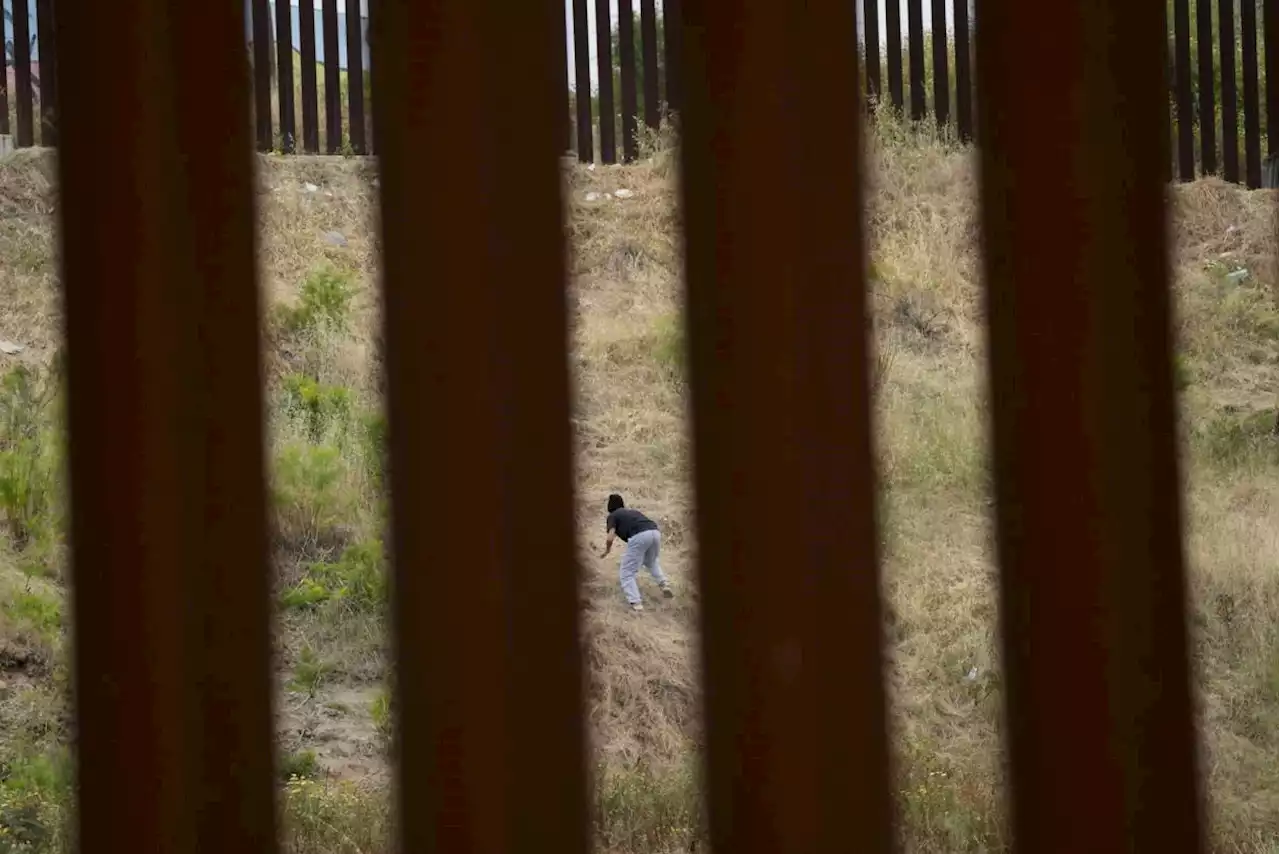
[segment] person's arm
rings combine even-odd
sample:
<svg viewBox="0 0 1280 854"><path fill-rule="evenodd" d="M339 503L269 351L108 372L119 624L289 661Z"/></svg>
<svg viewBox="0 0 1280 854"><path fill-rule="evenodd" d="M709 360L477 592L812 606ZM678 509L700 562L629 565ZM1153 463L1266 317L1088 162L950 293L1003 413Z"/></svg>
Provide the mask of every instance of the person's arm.
<svg viewBox="0 0 1280 854"><path fill-rule="evenodd" d="M606 541L604 550L601 555L601 558L607 557L611 549L616 533L615 529L616 525L612 512L607 518L606 523Z"/></svg>

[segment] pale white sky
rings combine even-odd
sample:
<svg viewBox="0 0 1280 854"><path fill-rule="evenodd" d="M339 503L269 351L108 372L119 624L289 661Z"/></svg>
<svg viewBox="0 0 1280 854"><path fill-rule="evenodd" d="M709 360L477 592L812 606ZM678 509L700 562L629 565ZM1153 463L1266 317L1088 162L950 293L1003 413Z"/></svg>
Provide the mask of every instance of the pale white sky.
<svg viewBox="0 0 1280 854"><path fill-rule="evenodd" d="M596 58L595 0L587 0L589 39L590 67L590 78L593 90L598 86ZM569 54L569 66L568 70L570 86L574 86L576 81L574 52L572 0L565 0L565 23ZM932 30L932 0L921 0L923 28L926 32ZM885 16L886 0L878 0L880 25L879 41L885 45ZM898 0L903 37L905 39L907 27L907 0ZM859 39L863 31L862 0L847 0L856 6ZM950 31L953 25L953 4L958 0L947 0L946 28ZM617 24L617 0L610 0L610 28ZM633 0L634 10L639 13L639 0ZM656 0L656 5L661 15L662 0Z"/></svg>

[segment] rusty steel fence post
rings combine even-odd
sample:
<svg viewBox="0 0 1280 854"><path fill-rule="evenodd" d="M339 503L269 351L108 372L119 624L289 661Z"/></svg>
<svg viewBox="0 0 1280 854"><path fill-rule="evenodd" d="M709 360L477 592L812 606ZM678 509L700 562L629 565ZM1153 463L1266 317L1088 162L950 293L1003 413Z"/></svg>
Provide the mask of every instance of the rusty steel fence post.
<svg viewBox="0 0 1280 854"><path fill-rule="evenodd" d="M948 55L948 35L946 27L946 18L947 0L932 0L931 14L932 18L931 37L933 74L934 113L938 129L945 129L950 122L950 85ZM961 3L967 0L956 0Z"/></svg>
<svg viewBox="0 0 1280 854"><path fill-rule="evenodd" d="M42 146L53 147L57 145L58 133L58 124L56 111L58 54L56 46L55 7L53 0L36 0L38 50L40 63L39 83L40 121L40 142Z"/></svg>
<svg viewBox="0 0 1280 854"><path fill-rule="evenodd" d="M341 74L339 50L338 0L322 0L321 4L324 81L325 95L325 154L337 154L342 149L342 128L343 124L341 88Z"/></svg>
<svg viewBox="0 0 1280 854"><path fill-rule="evenodd" d="M924 35L923 30L923 11L922 0L907 0L908 36L907 56L908 60L910 107L910 117L914 120L921 120L927 116L927 100L925 85Z"/></svg>
<svg viewBox="0 0 1280 854"><path fill-rule="evenodd" d="M283 153L294 153L297 146L294 90L294 81L292 27L292 8L288 0L275 0L276 44L276 76L281 146Z"/></svg>
<svg viewBox="0 0 1280 854"><path fill-rule="evenodd" d="M652 130L658 130L661 117L656 13L654 0L640 0L641 34L643 74L644 119L646 126Z"/></svg>
<svg viewBox="0 0 1280 854"><path fill-rule="evenodd" d="M582 666L578 632L579 578L575 539L565 267L559 160L562 139L556 27L564 27L562 6L497 0L381 0L374 44L374 111L381 164L381 215L392 526L395 758L399 851L585 854L587 848Z"/></svg>
<svg viewBox="0 0 1280 854"><path fill-rule="evenodd" d="M1277 114L1278 89L1276 77L1280 70L1280 59L1277 55L1277 11L1275 2L1262 3L1263 15L1264 58L1266 63L1265 84L1265 102L1267 149L1268 157L1277 156L1277 134L1280 130Z"/></svg>
<svg viewBox="0 0 1280 854"><path fill-rule="evenodd" d="M868 102L878 102L882 96L880 71L879 14L877 0L863 0L863 34L865 89Z"/></svg>
<svg viewBox="0 0 1280 854"><path fill-rule="evenodd" d="M253 113L255 122L257 150L265 152L271 150L273 143L273 127L271 101L271 82L272 74L271 59L272 47L270 33L271 27L268 0L251 0L251 22L253 41L252 49L253 85Z"/></svg>
<svg viewBox="0 0 1280 854"><path fill-rule="evenodd" d="M360 0L345 0L348 98L349 124L349 134L352 151L359 155L367 154L366 127L367 121L364 91L365 80L364 67L365 42L360 11Z"/></svg>
<svg viewBox="0 0 1280 854"><path fill-rule="evenodd" d="M1241 22L1242 94L1244 116L1245 176L1246 186L1252 189L1262 186L1261 153L1260 105L1258 81L1259 75L1256 5L1255 0L1242 0L1240 10Z"/></svg>
<svg viewBox="0 0 1280 854"><path fill-rule="evenodd" d="M594 162L590 74L588 0L572 0L573 41L574 47L576 124L577 128L577 152L579 161L585 163Z"/></svg>
<svg viewBox="0 0 1280 854"><path fill-rule="evenodd" d="M32 80L30 20L27 0L17 0L11 6L16 130L16 147L34 146L33 101L34 96Z"/></svg>
<svg viewBox="0 0 1280 854"><path fill-rule="evenodd" d="M618 0L618 10L619 60L620 70L619 77L624 161L631 162L635 160L638 154L637 137L637 97L635 55L635 18L632 0Z"/></svg>
<svg viewBox="0 0 1280 854"><path fill-rule="evenodd" d="M611 30L610 16L611 0L595 0L598 117L601 160L604 165L617 163L616 144L616 121L612 67Z"/></svg>
<svg viewBox="0 0 1280 854"><path fill-rule="evenodd" d="M1196 0L1198 120L1200 133L1200 174L1207 175L1216 173L1218 166L1216 139L1216 108L1214 60L1213 6L1216 0Z"/></svg>
<svg viewBox="0 0 1280 854"><path fill-rule="evenodd" d="M63 286L67 337L71 563L78 852L231 852L267 854L276 850L269 588L252 170L251 96L243 3L192 3L187 0L120 0L60 5L55 25L61 54L59 179ZM113 140L109 168L104 168L100 139L104 127L130 128ZM103 68L111 68L111 97L103 97Z"/></svg>
<svg viewBox="0 0 1280 854"><path fill-rule="evenodd" d="M664 42L663 48L665 63L665 101L666 109L678 113L683 109L684 97L684 84L682 36L683 32L679 23L682 18L682 0L663 0Z"/></svg>
<svg viewBox="0 0 1280 854"><path fill-rule="evenodd" d="M955 30L956 106L958 135L962 142L973 142L973 101L972 46L968 4L969 0L955 0L954 10Z"/></svg>
<svg viewBox="0 0 1280 854"><path fill-rule="evenodd" d="M829 155L860 150L855 6L845 0L761 4L750 0L683 0L685 107L682 117L682 211L685 233L705 711L707 800L713 851L747 854L784 851L889 851L892 842L872 451L861 158ZM796 132L811 123L823 133Z"/></svg>
<svg viewBox="0 0 1280 854"><path fill-rule="evenodd" d="M318 153L320 148L319 138L318 99L315 25L315 0L299 0L298 7L300 39L300 79L302 103L301 114L303 129L302 152L310 154Z"/></svg>
<svg viewBox="0 0 1280 854"><path fill-rule="evenodd" d="M1219 79L1221 86L1222 175L1225 181L1239 182L1238 98L1236 82L1234 0L1218 0ZM1242 2L1254 2L1254 0L1242 0Z"/></svg>
<svg viewBox="0 0 1280 854"><path fill-rule="evenodd" d="M1194 116L1192 104L1192 76L1190 42L1190 0L1173 0L1174 16L1173 22L1175 46L1174 61L1175 112L1173 117L1177 124L1177 146L1178 178L1182 181L1193 181L1196 176L1194 142Z"/></svg>
<svg viewBox="0 0 1280 854"><path fill-rule="evenodd" d="M900 8L898 3L886 2L886 60L889 92L891 102L894 108L900 111L904 108L903 66L903 50Z"/></svg>
<svg viewBox="0 0 1280 854"><path fill-rule="evenodd" d="M1164 173L1169 162L1164 38L1158 5L1097 2L1056 6L1050 28L1040 7L1017 0L983 0L978 55L981 185L1003 647L1016 852L1202 852L1192 708L1173 375Z"/></svg>

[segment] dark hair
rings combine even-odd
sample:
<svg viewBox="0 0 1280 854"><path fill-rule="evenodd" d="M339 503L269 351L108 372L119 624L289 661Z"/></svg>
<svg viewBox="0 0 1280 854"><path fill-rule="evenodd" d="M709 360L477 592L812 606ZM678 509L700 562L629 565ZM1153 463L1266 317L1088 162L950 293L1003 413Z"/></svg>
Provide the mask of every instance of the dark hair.
<svg viewBox="0 0 1280 854"><path fill-rule="evenodd" d="M609 495L607 503L607 509L610 513L622 508L625 506L621 495L615 493Z"/></svg>

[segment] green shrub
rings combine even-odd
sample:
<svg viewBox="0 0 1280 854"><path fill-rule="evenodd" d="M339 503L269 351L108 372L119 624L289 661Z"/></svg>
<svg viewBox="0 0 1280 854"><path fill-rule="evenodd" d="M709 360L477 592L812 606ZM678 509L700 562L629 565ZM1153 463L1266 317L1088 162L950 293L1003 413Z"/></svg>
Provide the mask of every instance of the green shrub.
<svg viewBox="0 0 1280 854"><path fill-rule="evenodd" d="M324 584L308 575L303 577L298 583L281 594L281 605L287 609L294 610L309 610L331 599L331 592Z"/></svg>
<svg viewBox="0 0 1280 854"><path fill-rule="evenodd" d="M298 750L284 753L280 758L280 763L278 771L280 778L285 781L296 779L313 779L319 775L320 768L316 753L312 750Z"/></svg>
<svg viewBox="0 0 1280 854"><path fill-rule="evenodd" d="M0 378L0 511L3 515L9 539L16 550L22 551L34 541L49 542L58 527L56 508L58 438L51 405L56 389L56 381L34 369L19 365Z"/></svg>
<svg viewBox="0 0 1280 854"><path fill-rule="evenodd" d="M300 289L298 303L293 306L280 306L275 311L275 321L286 334L299 335L325 328L337 331L344 331L348 328L350 319L350 306L355 294L351 274L328 265L310 273Z"/></svg>
<svg viewBox="0 0 1280 854"><path fill-rule="evenodd" d="M310 609L326 602L340 602L358 610L378 610L384 606L386 599L385 561L382 541L375 539L355 543L347 547L337 562L313 562L308 568L307 574L295 585L282 595L282 604L288 609Z"/></svg>
<svg viewBox="0 0 1280 854"><path fill-rule="evenodd" d="M317 444L323 441L331 426L344 427L351 408L351 391L343 386L325 385L305 375L293 374L285 378L286 410L290 415L303 421L309 439Z"/></svg>
<svg viewBox="0 0 1280 854"><path fill-rule="evenodd" d="M48 751L22 757L0 764L0 853L9 854L66 851L67 812L71 798L72 762L68 748L61 746Z"/></svg>
<svg viewBox="0 0 1280 854"><path fill-rule="evenodd" d="M51 474L43 463L40 444L37 440L23 439L0 451L0 508L7 522L9 538L15 549L21 551L33 540L45 533L46 513L51 509L53 486Z"/></svg>
<svg viewBox="0 0 1280 854"><path fill-rule="evenodd" d="M25 590L15 594L3 607L5 614L18 625L26 627L45 640L50 640L58 635L62 627L62 612L61 603L54 597L29 590Z"/></svg>
<svg viewBox="0 0 1280 854"><path fill-rule="evenodd" d="M305 694L309 697L315 697L324 681L332 669L327 662L322 661L312 648L308 645L303 647L294 668L293 676L287 687L292 692Z"/></svg>
<svg viewBox="0 0 1280 854"><path fill-rule="evenodd" d="M310 554L326 550L340 544L342 527L349 523L354 509L352 495L344 487L347 465L338 449L330 445L312 445L293 443L284 447L274 459L273 498L276 511L277 533L284 544Z"/></svg>

